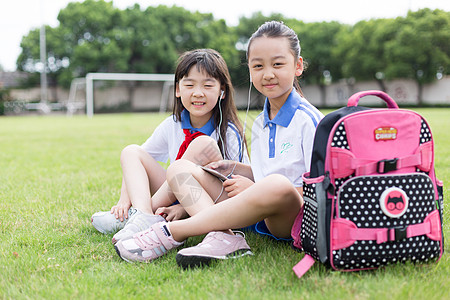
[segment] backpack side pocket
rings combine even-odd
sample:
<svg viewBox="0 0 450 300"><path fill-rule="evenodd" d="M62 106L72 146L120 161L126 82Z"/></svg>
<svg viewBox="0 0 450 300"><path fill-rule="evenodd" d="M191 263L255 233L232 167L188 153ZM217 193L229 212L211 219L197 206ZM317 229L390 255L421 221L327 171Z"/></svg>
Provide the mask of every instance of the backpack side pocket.
<svg viewBox="0 0 450 300"><path fill-rule="evenodd" d="M326 216L326 192L324 182L325 176L321 176L313 179L304 176L304 207L303 218L301 228L300 237L302 246L305 252L309 254L317 260L321 261L322 263L326 261L328 257L327 253Z"/></svg>

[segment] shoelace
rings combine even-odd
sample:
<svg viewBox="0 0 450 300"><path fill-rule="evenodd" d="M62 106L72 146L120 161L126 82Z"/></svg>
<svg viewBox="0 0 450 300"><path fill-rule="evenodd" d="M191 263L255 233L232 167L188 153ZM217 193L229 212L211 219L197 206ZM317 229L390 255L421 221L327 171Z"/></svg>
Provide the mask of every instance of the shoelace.
<svg viewBox="0 0 450 300"><path fill-rule="evenodd" d="M134 236L136 244L141 248L143 249L148 248L153 248L156 246L162 245L161 240L160 242L156 234L157 233L154 233L152 229L148 229L148 230L141 232L141 233ZM152 236L152 232L154 236L153 238Z"/></svg>
<svg viewBox="0 0 450 300"><path fill-rule="evenodd" d="M218 234L210 235L209 235L198 245L209 243L210 238L211 239L215 239L221 241L225 240L225 236L229 234L224 233L219 235ZM234 235L239 235L243 237L245 240L245 234L241 231L233 230L232 232L236 234Z"/></svg>
<svg viewBox="0 0 450 300"><path fill-rule="evenodd" d="M135 229L130 229L133 227L134 227L139 231L141 231L149 227L148 224L147 219L146 221L145 215L141 214L137 214L132 216L129 221L124 227L125 230L129 230L136 231Z"/></svg>

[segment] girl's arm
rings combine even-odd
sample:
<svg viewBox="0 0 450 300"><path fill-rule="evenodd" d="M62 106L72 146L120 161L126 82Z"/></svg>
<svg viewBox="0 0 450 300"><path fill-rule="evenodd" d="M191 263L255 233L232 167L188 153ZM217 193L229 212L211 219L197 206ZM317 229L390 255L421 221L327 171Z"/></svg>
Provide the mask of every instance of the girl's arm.
<svg viewBox="0 0 450 300"><path fill-rule="evenodd" d="M117 204L113 206L112 206L110 210L111 214L114 214L116 219L120 219L120 221L123 221L124 219L128 219L128 211L132 204L127 191L124 179L122 179L121 194L121 195Z"/></svg>
<svg viewBox="0 0 450 300"><path fill-rule="evenodd" d="M233 197L237 195L254 184L254 181L249 179L248 177L245 177L241 175L232 175L231 178L223 182L223 185L224 189L227 193L228 197Z"/></svg>
<svg viewBox="0 0 450 300"><path fill-rule="evenodd" d="M213 162L205 166L207 167L215 170L219 172L228 177L232 175L240 175L246 177L254 182L253 173L250 165L235 161L231 160L221 160L219 161Z"/></svg>
<svg viewBox="0 0 450 300"><path fill-rule="evenodd" d="M161 207L156 210L155 215L160 215L164 218L169 222L182 219L189 217L188 213L186 211L182 206L181 204L178 204L174 205L165 207Z"/></svg>

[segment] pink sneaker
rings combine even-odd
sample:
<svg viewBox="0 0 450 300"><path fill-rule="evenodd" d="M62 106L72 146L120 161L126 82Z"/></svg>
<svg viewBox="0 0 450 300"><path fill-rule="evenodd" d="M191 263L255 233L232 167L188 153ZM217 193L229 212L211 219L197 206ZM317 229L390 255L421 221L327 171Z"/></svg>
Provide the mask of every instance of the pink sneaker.
<svg viewBox="0 0 450 300"><path fill-rule="evenodd" d="M247 255L253 255L253 254L245 239L245 235L241 232L234 232L239 234L233 235L227 234L223 232L209 232L201 243L196 246L180 250L176 256L176 261L183 269L192 268L205 265L209 265L211 261L222 259L223 260L233 258L238 258Z"/></svg>
<svg viewBox="0 0 450 300"><path fill-rule="evenodd" d="M183 244L183 242L178 242L173 239L167 227L167 222L161 222L155 224L148 229L140 232L127 239L119 240L114 246L118 255L124 260L128 262L149 262L165 254L166 252Z"/></svg>

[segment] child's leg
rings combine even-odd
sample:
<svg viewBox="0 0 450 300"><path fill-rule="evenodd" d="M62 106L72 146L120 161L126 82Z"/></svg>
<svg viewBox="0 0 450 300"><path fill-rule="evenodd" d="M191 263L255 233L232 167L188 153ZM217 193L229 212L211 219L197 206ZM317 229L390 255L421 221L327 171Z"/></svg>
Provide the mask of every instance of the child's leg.
<svg viewBox="0 0 450 300"><path fill-rule="evenodd" d="M183 156L182 159L190 161L197 165L205 165L215 161L221 160L222 158L221 154L216 141L214 141L210 136L200 136L191 142ZM153 211L154 213L158 207L165 207L171 204L177 200L171 189L166 181L152 197L152 205ZM214 186L220 184L220 187L215 187L213 191L218 190L219 195L221 187L220 180L211 180ZM173 163L170 167L174 168L173 164L177 165L180 160ZM189 171L185 172L189 174ZM181 177L177 178L181 180ZM214 191L213 195L215 195Z"/></svg>
<svg viewBox="0 0 450 300"><path fill-rule="evenodd" d="M291 228L302 203L301 196L288 179L281 175L271 175L247 188L236 196L214 205L206 190L210 189L207 184L214 184L208 180L211 176L205 172L196 174L199 167L188 161L181 160L169 167L167 175L169 185L180 201L193 215L189 218L168 223L164 222L158 223L132 237L118 242L115 247L117 252L122 259L129 261L150 261L156 259L168 251L181 245L184 240L189 237L209 233L199 247L203 250L199 253L193 248L177 255L177 261L183 266L190 266L207 259L223 259L230 256L251 254L250 249L244 238L226 234L216 231L221 231L248 226L265 219L268 227L272 234L278 237L286 238L290 237ZM186 174L186 168L191 165L198 169L191 169L191 174Z"/></svg>
<svg viewBox="0 0 450 300"><path fill-rule="evenodd" d="M118 203L131 203L133 207L149 214L153 214L157 208L168 206L177 200L166 181L165 183L166 176L164 168L138 145L129 145L123 150L121 156L121 161L123 172L123 180L121 192L121 199ZM210 136L199 136L188 147L182 158L193 162L199 165L205 165L211 162L221 160L222 156L216 142Z"/></svg>
<svg viewBox="0 0 450 300"><path fill-rule="evenodd" d="M171 189L178 200L191 217L200 211L214 205L216 202L220 202L227 198L227 194L223 189L222 181L221 181L216 177L204 171L201 167L190 161L182 159L170 165L167 174L167 181Z"/></svg>
<svg viewBox="0 0 450 300"><path fill-rule="evenodd" d="M130 145L125 147L121 154L121 162L123 173L123 184L121 192L121 197L126 194L129 198L133 206L141 211L149 214L153 214L151 202L151 194L155 193L161 186L164 182L166 173L165 169L152 157L140 147L137 145Z"/></svg>
<svg viewBox="0 0 450 300"><path fill-rule="evenodd" d="M167 182L161 181L161 174L164 174L163 179L165 179L165 172L154 172L154 170L160 170L160 166L154 159L138 146L130 146L123 150L122 161L125 184L128 195L134 207L145 212L140 214L136 214L125 226L125 227L114 236L112 242L115 243L119 240L126 239L138 232L147 229L162 217L153 215L159 207L166 207L176 201L177 190L173 193ZM202 138L199 137L193 141L184 154L182 159L177 162L186 160L184 159L191 159L201 164L206 164L212 161L221 159L221 155L216 143L211 143L212 139L208 137ZM221 182L215 178L211 178L210 181L216 181L210 184L221 187ZM179 207L176 207L176 212L177 218L181 218L186 212L179 212ZM174 179L181 182L185 178L187 173L185 173ZM196 212L192 209L186 209L187 214L192 214ZM156 189L158 190L151 198L150 193ZM175 213L169 208L166 213ZM203 190L200 186L197 190L201 191ZM211 198L209 199L210 206L212 204ZM193 162L188 163L196 166ZM173 214L169 217L173 218Z"/></svg>
<svg viewBox="0 0 450 300"><path fill-rule="evenodd" d="M191 236L195 236L207 233L213 231L225 230L229 228L242 228L256 223L264 219L269 229L273 235L282 238L289 238L292 225L303 203L302 197L300 195L288 179L280 175L271 175L256 183L238 195L220 203L207 207L188 219L171 222L169 225L173 238L177 241L182 241ZM202 178L198 178L201 184L204 187ZM168 177L175 175L168 171Z"/></svg>
<svg viewBox="0 0 450 300"><path fill-rule="evenodd" d="M203 166L212 162L221 160L223 159L216 141L208 136L199 136L191 142L187 149L182 158L190 161L198 165Z"/></svg>

